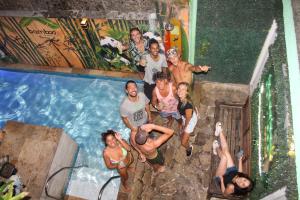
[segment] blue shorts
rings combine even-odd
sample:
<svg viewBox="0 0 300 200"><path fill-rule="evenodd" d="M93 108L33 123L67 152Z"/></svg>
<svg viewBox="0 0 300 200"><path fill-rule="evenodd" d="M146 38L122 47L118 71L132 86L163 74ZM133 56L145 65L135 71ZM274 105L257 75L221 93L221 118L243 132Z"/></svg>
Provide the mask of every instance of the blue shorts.
<svg viewBox="0 0 300 200"><path fill-rule="evenodd" d="M160 116L163 118L166 118L171 116L171 117L176 119L177 120L181 119L181 116L178 111L174 112L160 112Z"/></svg>
<svg viewBox="0 0 300 200"><path fill-rule="evenodd" d="M227 175L232 172L238 172L238 170L236 166L231 166L233 167L228 167L226 170L224 175L223 176ZM215 176L213 179L216 186L219 187L221 186L221 180L219 176Z"/></svg>
<svg viewBox="0 0 300 200"><path fill-rule="evenodd" d="M236 171L234 172L238 172L238 170L236 166L232 166L232 167L227 168L225 174L223 175L228 175L230 173Z"/></svg>

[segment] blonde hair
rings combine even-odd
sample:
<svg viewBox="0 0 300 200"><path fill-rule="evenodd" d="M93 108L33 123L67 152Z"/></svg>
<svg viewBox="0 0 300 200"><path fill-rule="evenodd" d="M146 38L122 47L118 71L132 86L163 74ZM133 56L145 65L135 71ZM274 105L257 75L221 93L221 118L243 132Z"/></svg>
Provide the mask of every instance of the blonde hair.
<svg viewBox="0 0 300 200"><path fill-rule="evenodd" d="M191 87L189 83L185 82L180 82L177 86L177 91L178 89L181 85L186 86L187 90L187 96L186 97L187 101L188 101L193 104L191 97Z"/></svg>

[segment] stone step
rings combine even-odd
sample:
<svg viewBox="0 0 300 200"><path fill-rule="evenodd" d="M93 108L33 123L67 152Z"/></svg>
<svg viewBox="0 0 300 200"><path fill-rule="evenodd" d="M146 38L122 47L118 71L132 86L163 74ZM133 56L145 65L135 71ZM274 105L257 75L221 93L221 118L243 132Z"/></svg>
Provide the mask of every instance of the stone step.
<svg viewBox="0 0 300 200"><path fill-rule="evenodd" d="M9 155L10 162L14 163L18 170L18 174L21 178L27 189L32 199L42 199L46 198L44 189L46 180L56 171L62 167L72 165L78 146L68 135L64 133L62 129L43 126L32 125L14 121L8 121L3 129L6 131L5 137L1 145L0 157L4 155ZM68 179L69 173L68 171L63 171L48 183L48 193L57 197L64 192L63 191Z"/></svg>

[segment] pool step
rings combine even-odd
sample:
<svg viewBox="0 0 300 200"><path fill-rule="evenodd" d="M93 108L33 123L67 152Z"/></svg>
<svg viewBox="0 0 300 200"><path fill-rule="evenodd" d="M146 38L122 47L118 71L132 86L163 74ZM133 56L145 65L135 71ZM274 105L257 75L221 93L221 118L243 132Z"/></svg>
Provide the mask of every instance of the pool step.
<svg viewBox="0 0 300 200"><path fill-rule="evenodd" d="M4 128L6 134L2 144L1 143L0 157L4 155L8 155L12 163L14 163L18 170L18 174L21 178L27 189L32 199L45 199L46 195L44 189L46 180L56 171L65 166L69 166L72 164L77 151L78 146L68 135L64 133L62 129L43 126L33 125L15 121L8 121ZM59 197L63 193L66 182L67 183L69 172L65 170L51 180L48 185L48 192L50 195Z"/></svg>

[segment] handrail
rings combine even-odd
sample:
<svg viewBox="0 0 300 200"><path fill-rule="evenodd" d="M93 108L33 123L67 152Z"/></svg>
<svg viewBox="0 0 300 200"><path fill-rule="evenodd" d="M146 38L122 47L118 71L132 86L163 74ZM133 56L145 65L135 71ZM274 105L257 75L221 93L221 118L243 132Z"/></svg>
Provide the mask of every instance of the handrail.
<svg viewBox="0 0 300 200"><path fill-rule="evenodd" d="M99 200L101 200L102 194L105 188L110 182L112 180L118 178L120 178L120 176L113 176L111 177L110 177L106 183L102 186L99 192L98 199Z"/></svg>
<svg viewBox="0 0 300 200"><path fill-rule="evenodd" d="M58 170L55 172L47 179L45 188L45 192L46 196L54 199L59 200L63 199L64 198L59 198L49 195L48 191L49 181L56 175L60 172L66 169L72 169L84 167L89 167L86 165L82 165L78 166L68 167L63 167Z"/></svg>

